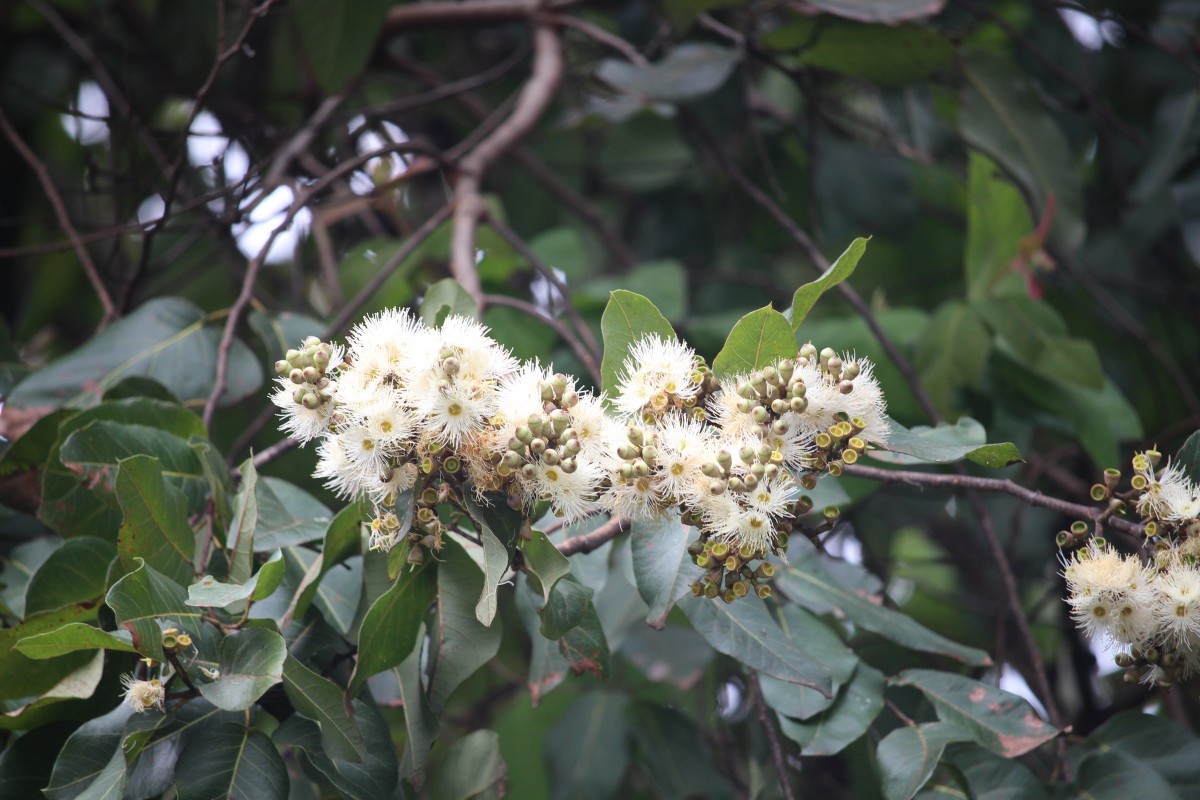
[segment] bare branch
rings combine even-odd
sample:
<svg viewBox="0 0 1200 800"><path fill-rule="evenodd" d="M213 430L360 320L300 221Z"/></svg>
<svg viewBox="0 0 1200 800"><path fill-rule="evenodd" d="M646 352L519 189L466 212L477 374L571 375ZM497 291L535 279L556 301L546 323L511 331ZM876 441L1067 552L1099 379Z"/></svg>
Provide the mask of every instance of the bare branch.
<svg viewBox="0 0 1200 800"><path fill-rule="evenodd" d="M465 2L433 2L397 5L389 14L382 29L381 38L388 38L414 28L446 26L459 27L474 25L486 25L527 19L535 5L525 0L469 0ZM576 4L580 0L558 0L547 4L554 9L564 9Z"/></svg>
<svg viewBox="0 0 1200 800"><path fill-rule="evenodd" d="M760 722L766 732L772 756L782 791L785 800L794 800L794 795L788 777L788 768L785 754L780 740L763 698L761 687L757 671L750 669L748 673L750 694Z"/></svg>
<svg viewBox="0 0 1200 800"><path fill-rule="evenodd" d="M492 305L503 306L516 309L533 317L554 330L570 347L583 364L598 386L601 382L599 369L593 356L572 332L562 322L531 303L510 296L486 294L481 296L484 307Z"/></svg>
<svg viewBox="0 0 1200 800"><path fill-rule="evenodd" d="M588 534L571 537L557 544L557 549L565 556L569 556L579 553L589 553L597 549L620 534L629 530L630 519L622 517L617 517L609 520Z"/></svg>

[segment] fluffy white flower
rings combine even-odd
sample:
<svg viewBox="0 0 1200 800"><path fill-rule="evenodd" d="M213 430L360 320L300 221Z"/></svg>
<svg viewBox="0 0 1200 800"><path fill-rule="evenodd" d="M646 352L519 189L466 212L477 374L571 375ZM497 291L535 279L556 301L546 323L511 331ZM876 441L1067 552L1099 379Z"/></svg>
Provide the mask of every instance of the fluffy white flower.
<svg viewBox="0 0 1200 800"><path fill-rule="evenodd" d="M717 447L715 438L708 427L702 423L682 413L670 413L661 420L656 428L658 454L655 475L660 497L669 500L693 502L707 493L709 481L701 471L703 466L714 459Z"/></svg>
<svg viewBox="0 0 1200 800"><path fill-rule="evenodd" d="M632 347L623 364L615 405L622 413L638 416L647 406L656 416L664 412L671 401L695 397L699 389L693 378L696 369L695 352L685 344L675 339L665 339L653 333L637 341Z"/></svg>
<svg viewBox="0 0 1200 800"><path fill-rule="evenodd" d="M299 389L317 391L316 387L306 384L296 385L286 378L278 378L276 390L271 395L272 404L281 409L280 416L282 420L279 427L291 437L304 444L319 436L328 429L334 406L331 402L322 403L312 410L294 400Z"/></svg>
<svg viewBox="0 0 1200 800"><path fill-rule="evenodd" d="M1135 557L1122 555L1110 548L1099 548L1094 543L1076 552L1063 572L1070 594L1067 601L1074 621L1090 636L1128 644L1143 642L1154 635L1155 623L1154 612L1157 602L1150 572Z"/></svg>
<svg viewBox="0 0 1200 800"><path fill-rule="evenodd" d="M1181 564L1164 573L1160 573L1151 583L1156 591L1156 603L1153 610L1154 616L1164 635L1178 646L1190 649L1200 636L1200 570L1194 567Z"/></svg>
<svg viewBox="0 0 1200 800"><path fill-rule="evenodd" d="M800 422L815 429L826 429L835 423L838 412L846 413L851 419L859 418L866 422L862 436L867 441L878 444L886 444L890 431L890 425L887 417L886 400L874 374L872 362L865 358L857 358L853 354L845 353L840 357L844 364L856 363L860 372L852 381L853 389L844 395L829 375L822 370L816 360L797 367L797 372L804 381L806 388L807 409L800 417Z"/></svg>
<svg viewBox="0 0 1200 800"><path fill-rule="evenodd" d="M604 475L603 470L594 462L584 459L576 462L575 472L566 473L560 465L548 465L540 461L535 463L535 476L530 483L538 499L548 502L556 515L571 521L579 520L599 510L598 497L600 484Z"/></svg>
<svg viewBox="0 0 1200 800"><path fill-rule="evenodd" d="M129 673L122 675L121 679L125 701L137 713L143 713L153 709L163 710L165 695L165 689L160 680L154 679L147 681L137 680Z"/></svg>

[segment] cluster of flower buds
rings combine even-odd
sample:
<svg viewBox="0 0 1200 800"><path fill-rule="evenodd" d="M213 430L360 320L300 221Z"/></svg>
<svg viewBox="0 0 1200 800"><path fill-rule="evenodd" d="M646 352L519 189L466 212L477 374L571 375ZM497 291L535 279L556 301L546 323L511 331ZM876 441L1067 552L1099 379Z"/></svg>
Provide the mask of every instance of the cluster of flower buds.
<svg viewBox="0 0 1200 800"><path fill-rule="evenodd" d="M767 583L775 573L774 565L766 561L766 551L754 549L750 544L735 545L723 540L716 540L705 534L702 529L701 537L687 548L694 564L705 570L704 575L690 586L693 595L720 598L726 603L730 603L753 592L760 598L764 599L772 595L771 586ZM788 533L776 532L772 546L775 552L786 552Z"/></svg>
<svg viewBox="0 0 1200 800"><path fill-rule="evenodd" d="M300 348L288 350L284 358L275 363L275 371L281 378L285 378L295 386L292 396L294 402L311 411L316 409L332 400L331 381L327 374L330 369L338 365L334 362L335 351L332 345L322 342L317 336L310 336L305 339Z"/></svg>
<svg viewBox="0 0 1200 800"><path fill-rule="evenodd" d="M814 469L826 471L834 477L840 477L846 464L854 464L867 448L867 442L861 435L867 423L859 417L852 420L842 418L827 429L816 434L814 438L815 451L812 465Z"/></svg>
<svg viewBox="0 0 1200 800"><path fill-rule="evenodd" d="M845 361L831 348L824 348L818 352L815 346L810 342L801 347L799 354L799 362L805 366L816 362L824 376L835 385L838 391L843 394L849 394L854 391L855 385L854 381L861 373L861 364L856 360Z"/></svg>
<svg viewBox="0 0 1200 800"><path fill-rule="evenodd" d="M1124 670L1123 679L1126 683L1134 684L1151 680L1156 686L1169 687L1186 678L1195 670L1187 663L1194 659L1193 655L1176 647L1173 643L1164 642L1160 645L1134 646L1127 652L1118 653L1114 658L1116 665Z"/></svg>

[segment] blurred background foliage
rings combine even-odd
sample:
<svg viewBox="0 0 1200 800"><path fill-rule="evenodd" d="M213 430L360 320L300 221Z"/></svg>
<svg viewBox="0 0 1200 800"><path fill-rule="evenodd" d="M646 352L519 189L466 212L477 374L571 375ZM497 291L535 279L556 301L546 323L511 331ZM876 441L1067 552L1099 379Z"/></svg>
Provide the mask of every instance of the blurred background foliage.
<svg viewBox="0 0 1200 800"><path fill-rule="evenodd" d="M0 148L0 256L3 268L0 392L14 391L0 427L34 453L32 422L62 404L89 405L111 390L136 342L179 338L169 357L139 371L196 411L210 393L219 332L253 259L263 263L229 360L228 384L208 435L218 461L236 462L279 441L266 409L265 378L282 348L338 318L416 302L448 274L449 222L407 253L404 242L452 198L460 162L512 112L535 58L529 14L555 29L566 57L560 81L538 125L491 165L482 183L487 212L475 234L485 321L513 352L588 378L588 366L545 316L567 324L569 303L595 338L611 289L641 292L710 361L742 314L772 303L780 310L858 235L871 240L846 292L829 291L799 328L798 338L872 357L895 419L910 426L969 416L1026 456L1000 475L1080 503L1100 472L1150 444L1172 454L1200 424L1200 71L1199 2L984 2L980 0L667 0L435 3L184 0L28 0L0 6L0 99L7 144ZM499 651L454 694L442 717L437 764L499 749L504 777L475 788L522 797L779 796L778 778L741 669L694 634L678 610L662 633L641 624L628 545L619 539L574 567L591 590L614 659L608 683L573 677L552 693L539 682L535 608L503 601ZM928 796L982 796L991 787L1119 797L1117 762L1153 797L1197 797L1200 744L1162 718L1193 730L1200 711L1190 688L1166 692L1123 685L1108 656L1080 637L1066 616L1053 535L1071 521L1002 496L984 498L1013 570L1063 724L1073 726L1069 782L1050 744L1013 763L971 745L952 744ZM991 654L995 666L972 674L1030 698L1035 669L1007 611L1003 581L980 536L978 509L945 493L844 479L846 520L828 546L846 572L933 631ZM1 582L10 624L25 617L26 583L64 537L86 533L60 508L39 515L16 446L5 457ZM902 722L888 711L859 729L836 758L810 756L813 733L776 704L797 785L818 797L880 797L878 741ZM115 692L7 742L0 781L29 768L25 787L43 785L66 734L117 696ZM298 518L320 519L335 500L310 478L314 453L294 449L263 467ZM105 313L80 264L85 249L133 338L83 350ZM887 675L932 663L882 637L858 631L854 652ZM370 686L382 720L400 747L413 736L395 685ZM361 556L348 593L316 600L325 617L354 616L363 579ZM888 694L918 722L933 716L916 692ZM392 275L358 307L346 304L399 253ZM291 796L315 796L322 776L308 768L305 786ZM898 363L871 330L877 324L906 360ZM474 788L432 786L435 795L475 796ZM160 391L128 384L106 400ZM42 424L43 451L64 432ZM1123 755L1089 762L1104 747ZM1168 738L1176 750L1150 760Z"/></svg>

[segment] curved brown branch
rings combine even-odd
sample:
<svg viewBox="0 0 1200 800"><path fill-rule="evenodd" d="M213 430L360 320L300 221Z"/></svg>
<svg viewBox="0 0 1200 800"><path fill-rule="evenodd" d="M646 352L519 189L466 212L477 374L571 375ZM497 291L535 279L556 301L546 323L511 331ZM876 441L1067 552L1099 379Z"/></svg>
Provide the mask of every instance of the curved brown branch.
<svg viewBox="0 0 1200 800"><path fill-rule="evenodd" d="M568 538L557 544L557 548L562 555L569 556L579 553L589 553L597 549L620 534L630 530L630 519L616 516L589 533Z"/></svg>
<svg viewBox="0 0 1200 800"><path fill-rule="evenodd" d="M587 370L597 386L601 384L601 377L595 358L566 325L534 304L510 296L486 294L481 296L483 308L494 305L516 309L534 318L551 328L568 344Z"/></svg>
<svg viewBox="0 0 1200 800"><path fill-rule="evenodd" d="M511 115L461 161L455 189L454 226L451 245L450 272L477 301L481 296L481 288L475 265L475 227L484 208L480 194L483 177L492 163L532 130L553 97L563 72L564 62L559 34L549 23L539 20L534 27L534 57L531 75L521 91Z"/></svg>
<svg viewBox="0 0 1200 800"><path fill-rule="evenodd" d="M763 697L758 674L755 670L748 670L750 695L760 722L767 736L773 761L775 765L783 795L785 800L793 800L794 796L788 777L787 762L783 747L769 713Z"/></svg>
<svg viewBox="0 0 1200 800"><path fill-rule="evenodd" d="M388 38L414 28L449 26L458 27L520 21L528 18L537 5L524 0L469 0L465 2L433 2L398 5L390 11L382 29L381 37ZM579 2L579 0L559 0L548 4L553 9L564 9Z"/></svg>

